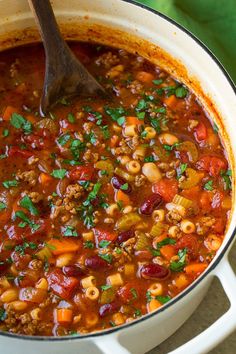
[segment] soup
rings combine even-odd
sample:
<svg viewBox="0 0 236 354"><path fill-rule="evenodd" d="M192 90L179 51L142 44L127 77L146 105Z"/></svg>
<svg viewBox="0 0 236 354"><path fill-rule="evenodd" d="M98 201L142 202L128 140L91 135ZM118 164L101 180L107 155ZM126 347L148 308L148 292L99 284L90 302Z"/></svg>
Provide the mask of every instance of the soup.
<svg viewBox="0 0 236 354"><path fill-rule="evenodd" d="M40 44L16 48L0 54L1 89L0 156L0 330L27 335L61 336L88 333L128 323L164 305L194 281L208 266L222 243L231 207L231 170L215 124L205 112L198 99L188 88L164 71L144 59L121 50L93 44L71 43L73 51L110 94L112 99L62 99L46 117L40 117L38 110L44 73L44 52Z"/></svg>

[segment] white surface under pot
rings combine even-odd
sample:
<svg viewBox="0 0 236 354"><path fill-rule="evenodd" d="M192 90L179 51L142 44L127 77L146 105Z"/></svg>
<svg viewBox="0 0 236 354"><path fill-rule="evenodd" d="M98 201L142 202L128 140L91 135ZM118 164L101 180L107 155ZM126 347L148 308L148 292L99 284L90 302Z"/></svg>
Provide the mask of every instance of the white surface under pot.
<svg viewBox="0 0 236 354"><path fill-rule="evenodd" d="M224 140L233 171L233 206L235 201L236 113L236 99L235 88L222 67L202 44L185 30L162 15L129 1L119 0L54 0L52 4L66 37L72 39L79 38L93 40L138 52L167 70L184 82L194 90L208 111L216 120ZM229 249L232 244L236 225L236 208L234 208L225 239L215 259L203 274L181 294L159 309L154 313L149 314L131 323L105 331L80 336L54 338L40 337L26 337L0 332L0 354L96 354L100 353L111 354L143 354L163 341L181 326L196 308L203 298L214 276L219 278L232 306L224 315L205 331L184 345L171 352L171 354L197 354L206 353L236 328L236 281L235 276L228 263L228 255ZM31 42L37 38L34 22L27 0L0 0L0 50L19 44Z"/></svg>

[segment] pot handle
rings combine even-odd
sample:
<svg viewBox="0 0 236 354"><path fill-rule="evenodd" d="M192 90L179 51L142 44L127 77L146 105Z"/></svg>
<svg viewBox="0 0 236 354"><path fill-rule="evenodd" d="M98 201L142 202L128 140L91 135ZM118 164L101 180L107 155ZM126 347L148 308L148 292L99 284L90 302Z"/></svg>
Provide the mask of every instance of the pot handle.
<svg viewBox="0 0 236 354"><path fill-rule="evenodd" d="M120 344L119 340L118 335L115 336L111 335L104 335L104 336L96 338L94 341L99 350L100 348L101 353L106 354L131 354L131 352L129 351Z"/></svg>
<svg viewBox="0 0 236 354"><path fill-rule="evenodd" d="M230 302L230 306L229 310L214 323L208 328L197 336L178 348L168 353L170 354L184 354L188 353L195 354L203 354L208 352L218 344L225 338L232 333L235 328L236 330L236 295L236 277L227 259L223 259L215 269L214 273L219 279L228 298Z"/></svg>

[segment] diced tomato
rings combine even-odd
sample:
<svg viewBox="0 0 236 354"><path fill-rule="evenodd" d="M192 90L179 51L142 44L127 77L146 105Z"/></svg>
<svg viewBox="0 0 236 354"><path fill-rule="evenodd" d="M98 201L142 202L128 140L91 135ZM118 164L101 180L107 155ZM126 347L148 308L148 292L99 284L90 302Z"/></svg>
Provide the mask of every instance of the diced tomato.
<svg viewBox="0 0 236 354"><path fill-rule="evenodd" d="M37 134L33 134L25 135L23 136L23 140L26 144L30 144L31 148L34 149L40 150L49 148L50 147L52 143L52 139L50 134L48 130L47 129L43 129L39 131L38 130Z"/></svg>
<svg viewBox="0 0 236 354"><path fill-rule="evenodd" d="M93 228L94 235L96 239L97 245L100 241L104 240L112 242L115 241L118 235L114 232L106 230L95 228Z"/></svg>
<svg viewBox="0 0 236 354"><path fill-rule="evenodd" d="M195 137L198 142L199 142L203 141L207 139L207 129L204 123L201 122L200 121L194 130L195 132Z"/></svg>
<svg viewBox="0 0 236 354"><path fill-rule="evenodd" d="M197 256L199 248L199 244L196 236L195 236L191 234L187 234L185 235L184 235L179 239L175 245L175 248L178 250L186 248L189 256L191 257L189 258L195 259Z"/></svg>
<svg viewBox="0 0 236 354"><path fill-rule="evenodd" d="M129 282L118 290L118 294L119 296L124 302L129 303L133 301L137 300L140 295L140 290L138 286L135 282Z"/></svg>
<svg viewBox="0 0 236 354"><path fill-rule="evenodd" d="M153 183L152 190L155 194L156 193L160 194L165 202L171 202L176 194L178 193L178 184L177 180L173 179L163 178L158 182L154 184Z"/></svg>
<svg viewBox="0 0 236 354"><path fill-rule="evenodd" d="M202 191L201 193L198 202L199 200L199 205L201 208L202 209L206 212L209 212L212 208L212 204L211 206L212 200L212 192L210 191Z"/></svg>
<svg viewBox="0 0 236 354"><path fill-rule="evenodd" d="M94 174L95 171L93 166L91 165L88 165L84 166L78 166L72 169L69 173L69 178L74 181L89 181L93 180Z"/></svg>
<svg viewBox="0 0 236 354"><path fill-rule="evenodd" d="M224 234L223 233L225 229L226 222L223 218L220 218L216 219L216 220L212 227L213 232L220 234Z"/></svg>
<svg viewBox="0 0 236 354"><path fill-rule="evenodd" d="M79 280L74 277L69 277L64 275L60 269L56 269L49 273L49 274L47 278L49 285L54 292L55 293L59 296L64 299L69 299L72 295L79 283Z"/></svg>
<svg viewBox="0 0 236 354"><path fill-rule="evenodd" d="M28 158L34 155L34 153L30 151L26 150L22 150L20 147L16 146L11 146L8 151L8 156L11 157L15 157L15 156L17 157Z"/></svg>
<svg viewBox="0 0 236 354"><path fill-rule="evenodd" d="M23 240L33 238L38 236L43 232L45 231L46 227L46 222L42 219L38 219L40 220L31 220L33 223L33 225L39 225L39 226L34 232L33 228L31 229L29 225L26 226L22 228L15 224L11 226L7 229L7 232L9 239L14 240L17 242L22 242ZM16 221L20 222L20 218Z"/></svg>
<svg viewBox="0 0 236 354"><path fill-rule="evenodd" d="M208 172L212 177L216 177L219 176L221 171L223 170L223 171L227 169L227 162L221 158L215 156L205 155L207 156L203 156L196 164L196 165L199 170L203 170Z"/></svg>

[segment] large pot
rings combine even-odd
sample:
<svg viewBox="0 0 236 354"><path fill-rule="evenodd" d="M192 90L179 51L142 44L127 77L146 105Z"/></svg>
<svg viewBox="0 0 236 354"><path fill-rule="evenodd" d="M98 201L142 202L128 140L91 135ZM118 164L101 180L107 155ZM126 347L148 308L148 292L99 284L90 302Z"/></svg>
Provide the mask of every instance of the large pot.
<svg viewBox="0 0 236 354"><path fill-rule="evenodd" d="M105 353L109 354L136 353L144 353L163 341L181 326L201 302L214 276L219 278L231 303L231 308L226 313L204 332L180 348L176 349L172 354L188 353L198 354L207 352L236 328L236 319L235 315L236 305L236 285L235 276L228 262L227 256L235 234L236 216L235 184L236 142L235 122L236 112L236 101L235 88L227 74L223 68L206 47L183 28L159 13L148 9L129 0L54 0L53 5L57 16L65 35L69 39L80 38L84 40L90 40L121 47L133 52L137 52L161 66L192 88L198 96L203 104L219 126L232 167L234 184L233 189L234 206L224 241L217 255L211 264L199 278L178 296L154 313L149 314L129 324L101 332L80 336L56 338L38 337L27 337L5 333L0 333L0 354L46 354ZM0 0L0 50L20 44L38 40L39 38L27 0Z"/></svg>

